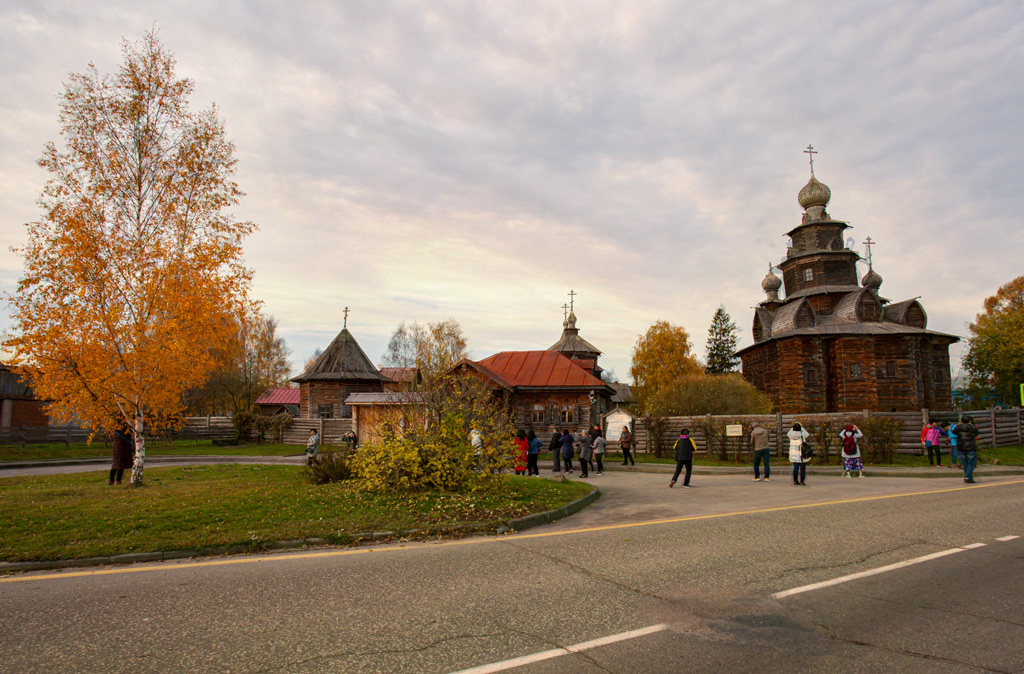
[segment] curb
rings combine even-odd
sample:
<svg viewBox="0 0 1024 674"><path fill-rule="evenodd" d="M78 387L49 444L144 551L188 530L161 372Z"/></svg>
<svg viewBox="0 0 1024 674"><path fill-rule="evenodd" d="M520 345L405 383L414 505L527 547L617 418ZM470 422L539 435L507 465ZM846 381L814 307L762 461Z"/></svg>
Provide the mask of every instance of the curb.
<svg viewBox="0 0 1024 674"><path fill-rule="evenodd" d="M534 514L520 518L509 520L506 524L499 527L495 533L504 534L513 531L521 531L565 518L580 511L597 500L601 496L599 487L595 487L585 496L557 509Z"/></svg>
<svg viewBox="0 0 1024 674"><path fill-rule="evenodd" d="M228 455L191 455L169 456L146 456L146 465L165 463L214 464L230 464L234 463L243 464L293 464L302 463L305 454L296 454L292 455L269 455L265 456L245 455L232 456ZM56 459L29 461L0 461L0 471L7 469L93 465L104 466L110 464L111 458Z"/></svg>
<svg viewBox="0 0 1024 674"><path fill-rule="evenodd" d="M120 554L112 556L30 562L0 562L0 573L44 570L152 562L199 557L253 553L265 551L296 549L304 547L332 545L325 538L306 538L262 543L257 547L239 544L190 550ZM513 519L499 525L494 533L498 535L527 529L567 517L578 512L598 499L601 491L595 486L589 494L557 509ZM466 533L485 532L490 529L487 525L463 525L436 529L420 529L355 533L348 536L351 542L377 541L396 538L447 533Z"/></svg>
<svg viewBox="0 0 1024 674"><path fill-rule="evenodd" d="M866 477L958 478L962 479L962 472L947 469L909 468L873 467L866 464L865 471ZM753 475L753 466L720 467L716 466L702 466L694 465L693 474L718 475ZM617 465L613 466L606 464L605 471L649 473L672 473L675 466L668 464L638 464L627 468ZM1005 466L983 465L975 469L975 476L990 477L1024 475L1024 466ZM844 471L839 466L808 466L807 474L811 475L841 477ZM789 471L791 467L788 461L772 463L773 472L782 471Z"/></svg>

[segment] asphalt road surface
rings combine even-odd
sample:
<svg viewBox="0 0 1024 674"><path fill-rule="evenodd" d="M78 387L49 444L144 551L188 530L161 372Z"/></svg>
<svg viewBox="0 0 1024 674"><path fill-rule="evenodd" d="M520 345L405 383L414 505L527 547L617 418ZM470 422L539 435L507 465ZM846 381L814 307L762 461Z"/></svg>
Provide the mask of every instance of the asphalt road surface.
<svg viewBox="0 0 1024 674"><path fill-rule="evenodd" d="M694 477L694 489L668 489L665 475L612 473L593 479L605 493L595 505L567 520L510 536L209 559L0 577L0 671L5 672L626 672L1024 672L1024 485L1022 477L992 478L970 486L954 476L945 479L819 477L795 488L778 473L771 483L753 483L744 475Z"/></svg>

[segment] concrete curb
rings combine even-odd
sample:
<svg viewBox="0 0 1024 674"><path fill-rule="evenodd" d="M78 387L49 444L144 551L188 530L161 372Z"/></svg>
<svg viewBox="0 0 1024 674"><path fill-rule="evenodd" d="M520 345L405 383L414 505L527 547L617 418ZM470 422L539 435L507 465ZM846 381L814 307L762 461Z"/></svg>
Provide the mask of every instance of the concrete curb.
<svg viewBox="0 0 1024 674"><path fill-rule="evenodd" d="M580 511L597 500L601 496L599 487L595 487L587 495L557 509L534 514L520 518L509 520L507 524L499 527L496 533L503 534L512 531L521 531L565 518Z"/></svg>
<svg viewBox="0 0 1024 674"><path fill-rule="evenodd" d="M159 552L133 553L101 557L31 562L0 562L0 573L17 572L152 562L199 557L252 553L276 550L298 549L303 547L332 545L324 538L306 538L260 543L258 547L246 545L221 546L192 550L179 550ZM498 526L493 532L498 535L514 531L520 531L564 518L576 513L597 500L601 492L595 486L588 495L556 509L511 520ZM487 525L463 525L433 529L419 529L392 531L362 532L349 535L350 542L379 541L394 538L405 538L415 536L486 532L491 528Z"/></svg>
<svg viewBox="0 0 1024 674"><path fill-rule="evenodd" d="M957 478L962 480L962 471L945 468L907 468L877 467L865 465L865 475L869 477ZM674 473L674 466L670 464L639 463L634 466L609 465L605 463L605 471L613 471L654 473ZM754 475L752 466L727 467L694 465L693 474L714 475ZM975 469L975 476L988 477L1024 475L1024 466L1006 466L982 465ZM807 474L811 475L841 477L844 471L839 466L808 466ZM779 474L791 471L791 464L787 461L772 462L772 472Z"/></svg>

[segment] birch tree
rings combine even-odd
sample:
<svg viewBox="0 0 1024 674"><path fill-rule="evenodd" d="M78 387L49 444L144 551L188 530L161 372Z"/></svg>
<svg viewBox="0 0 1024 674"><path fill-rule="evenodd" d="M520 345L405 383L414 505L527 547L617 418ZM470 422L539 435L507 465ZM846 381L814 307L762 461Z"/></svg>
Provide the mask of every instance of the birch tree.
<svg viewBox="0 0 1024 674"><path fill-rule="evenodd" d="M84 73L70 75L60 99L61 146L50 142L38 163L50 174L39 201L43 214L39 221L27 224L28 243L20 250L26 268L15 293L9 296L14 322L5 340L15 368L49 404L49 413L61 421L75 420L108 432L127 424L134 429L136 452L131 485L141 485L146 454L145 433L174 426L180 418L185 390L202 384L213 365L210 347L229 340L239 324L248 321L255 307L248 297L251 274L242 261L242 242L256 225L234 220L227 210L243 196L233 179L236 160L215 107L194 114L188 107L193 81L176 77L174 58L150 31L138 43L123 42L123 62L115 76L101 76L91 63Z"/></svg>

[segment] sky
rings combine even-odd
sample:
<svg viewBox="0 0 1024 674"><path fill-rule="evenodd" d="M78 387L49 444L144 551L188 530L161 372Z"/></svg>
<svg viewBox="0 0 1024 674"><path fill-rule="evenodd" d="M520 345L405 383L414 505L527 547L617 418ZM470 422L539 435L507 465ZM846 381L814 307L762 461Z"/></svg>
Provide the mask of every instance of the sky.
<svg viewBox="0 0 1024 674"><path fill-rule="evenodd" d="M0 0L0 291L13 292L24 267L18 254L47 176L36 164L48 141L59 141L58 98L69 75L92 64L112 75L122 61L121 40L138 41L150 28L177 58L178 76L194 79L193 110L216 106L238 157L237 182L247 195L231 213L261 228L245 242L245 263L255 271L252 293L279 325L295 367L337 335L349 306L348 328L376 364L399 322L459 320L477 360L503 350L544 350L558 340L571 289L581 335L602 351L601 365L625 382L636 338L658 319L686 327L701 358L714 310L724 304L746 347L767 266L784 257L788 231L801 222L797 194L810 177L806 147L814 144L816 177L833 191L828 213L850 224L857 251L869 235L882 295L894 301L918 297L929 315L928 328L963 337L986 297L1024 271L1024 151L1024 4L965 0L822 2L786 0L747 3L572 0L480 2L288 2L42 2ZM0 329L10 326L10 308L3 306ZM962 344L950 351L956 371Z"/></svg>

